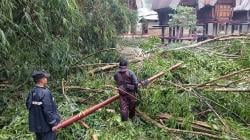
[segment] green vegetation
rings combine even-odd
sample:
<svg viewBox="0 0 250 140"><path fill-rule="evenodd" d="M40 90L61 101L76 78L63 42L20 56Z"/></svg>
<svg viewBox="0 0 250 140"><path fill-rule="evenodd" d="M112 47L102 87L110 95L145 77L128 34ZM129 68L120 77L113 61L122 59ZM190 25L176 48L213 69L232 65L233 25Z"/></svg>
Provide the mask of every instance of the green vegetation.
<svg viewBox="0 0 250 140"><path fill-rule="evenodd" d="M63 119L77 113L116 94L112 89L105 88L105 85L114 85L113 76L115 70L106 71L91 75L87 72L99 66L79 66L83 64L104 63L116 63L120 53L113 49L108 51L98 52L99 50L113 48L117 46L125 46L140 47L144 52L151 52L141 63L131 64L130 68L134 71L141 81L161 71L167 74L140 91L141 97L138 109L144 112L154 119L159 121L156 116L162 113L169 113L174 117L161 123L165 126L178 129L195 131L192 127L192 122L197 120L208 123L215 132L214 135L220 136L225 139L237 138L244 139L250 139L249 125L250 121L250 100L247 92L219 92L214 89L222 87L244 89L249 89L249 70L233 76L218 80L203 86L196 86L219 77L249 67L250 40L246 39L225 41L216 41L197 48L174 51L169 51L165 48L156 48L155 45L161 41L155 37L143 40L129 40L117 39L118 35L126 30L128 24L133 23L134 13L130 12L122 1L110 0L103 2L92 0L79 1L73 0L49 0L45 1L9 0L3 0L0 4L0 87L0 140L7 140L11 139L26 140L33 139L33 134L28 131L27 117L28 113L24 104L28 91L32 86L31 71L38 69L45 69L52 74L49 85L57 101L60 113ZM68 140L77 139L92 139L92 135L96 134L100 140L107 140L164 139L211 139L204 136L192 135L188 133L182 134L166 133L160 128L145 122L139 115L132 121L121 123L117 101L82 120L89 125L91 129L87 129L78 123L58 132L58 139ZM61 82L64 78L66 86L78 86L97 90L89 90L69 89L64 93L69 97L67 101L61 90ZM179 62L183 62L182 67L173 72L168 72L168 68ZM218 116L211 110L211 106L222 119L226 126L224 126ZM178 117L184 118L183 125L178 125Z"/></svg>
<svg viewBox="0 0 250 140"><path fill-rule="evenodd" d="M211 52L203 51L199 49L183 50L170 52L160 51L154 53L141 64L135 64L131 65L131 69L138 75L139 79L144 79L160 71L166 71L170 66L183 61L183 66L175 72L170 73L156 81L156 83L145 88L141 89L141 100L138 109L145 112L153 118L162 113L168 113L175 117L165 123L167 127L177 128L177 122L174 118L177 117L183 117L185 121L182 129L192 130L190 121L198 120L206 122L212 126L214 130L223 131L219 134L226 139L235 138L250 138L249 128L244 123L249 123L250 119L249 104L249 99L247 93L232 93L217 92L204 88L198 88L188 87L189 84L200 84L215 78L247 67L246 63L242 63L248 56L243 54L237 59L229 59ZM187 134L183 135L173 135L170 133L166 133L159 128L145 122L138 116L131 122L121 122L118 107L118 102L115 102L91 115L84 120L91 128L87 129L77 123L65 129L60 131L58 135L59 139L91 139L93 134L97 135L99 139L169 139L175 137L195 139L203 139L203 136L195 136ZM60 112L64 119L92 105L101 102L115 94L112 90L104 88L104 85L113 85L112 79L114 71L110 73L103 72L93 76L77 71L69 74L66 84L68 86L74 85L102 90L102 93L96 93L93 91L69 90L65 92L70 99L69 103L62 95L60 88L60 83L50 83L53 85L52 89L59 105ZM0 138L3 139L31 139L32 134L28 132L27 123L27 112L24 106L24 100L28 90L13 93L14 96L21 95L17 104L15 99L5 97L3 102L5 107L2 111L1 124L2 126ZM217 42L204 46L204 49L213 50L221 50L226 42L227 48L232 46L241 42L235 41ZM245 72L241 74L233 76L227 79L218 80L214 84L222 85L249 76L249 72ZM209 103L223 119L226 124L231 130L227 132L217 116L211 111L201 115L196 115L209 109L205 101ZM222 49L228 53L235 53L242 49L247 50L247 40L244 45L239 45L232 49ZM146 48L156 43L154 38L140 42L142 48ZM229 87L248 87L247 81L237 83L233 84ZM175 83L189 89L194 89L189 91L184 91L170 83ZM199 94L206 99L201 100L194 95ZM82 70L87 71L87 67ZM88 100L82 101L84 99Z"/></svg>
<svg viewBox="0 0 250 140"><path fill-rule="evenodd" d="M197 16L196 18L195 8L190 7L186 6L177 6L176 10L174 14L170 14L170 15L172 18L171 20L170 18L169 25L172 27L177 27L175 26L185 28L193 30L196 28Z"/></svg>
<svg viewBox="0 0 250 140"><path fill-rule="evenodd" d="M101 61L106 62L112 61L112 59L106 57L108 54L97 55L95 59L86 59L85 56L90 53L107 48L112 48L116 47L117 35L127 30L129 24L132 24L136 21L134 12L128 10L126 6L122 0L107 0L104 2L89 0L80 1L74 0L46 0L42 1L12 0L3 0L0 4L0 55L1 55L0 62L0 74L1 80L10 79L17 82L25 81L33 69L44 69L50 71L55 78L64 77L68 72L71 66L78 63L95 62Z"/></svg>

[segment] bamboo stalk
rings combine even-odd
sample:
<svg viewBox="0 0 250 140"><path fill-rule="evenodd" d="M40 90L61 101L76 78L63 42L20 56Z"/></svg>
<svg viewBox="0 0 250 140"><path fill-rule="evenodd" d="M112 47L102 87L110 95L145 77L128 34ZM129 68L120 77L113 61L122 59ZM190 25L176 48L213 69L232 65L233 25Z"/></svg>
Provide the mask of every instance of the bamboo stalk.
<svg viewBox="0 0 250 140"><path fill-rule="evenodd" d="M192 121L194 122L190 122L192 129L198 131L210 133L215 133L215 131L211 129L213 128L205 122L199 121ZM169 120L173 118L173 116L169 114L165 113L163 114L161 114L157 116L158 119L165 120ZM178 117L177 120L178 125L184 126L184 118Z"/></svg>
<svg viewBox="0 0 250 140"><path fill-rule="evenodd" d="M249 91L250 93L250 89L248 88L214 88L216 89L212 89L212 91L221 92L246 92L246 94L250 94Z"/></svg>
<svg viewBox="0 0 250 140"><path fill-rule="evenodd" d="M162 129L166 132L171 133L180 133L184 134L182 133L186 134L188 133L190 134L204 136L215 139L222 139L222 137L220 136L215 135L203 132L192 131L184 130L177 129L165 127L165 126L152 119L144 113L138 110L136 110L137 114L143 119L147 122L152 124Z"/></svg>
<svg viewBox="0 0 250 140"><path fill-rule="evenodd" d="M92 64L83 64L72 67L72 68L79 67L93 67L97 66L110 65L116 65L119 63L96 63Z"/></svg>
<svg viewBox="0 0 250 140"><path fill-rule="evenodd" d="M192 124L200 126L211 129L213 128L208 124L206 122L198 121L195 121L191 122ZM170 120L170 119L175 118L173 116L167 113L162 114L158 115L157 114L157 118ZM180 117L179 118L178 116L177 121L182 122L184 122L184 118Z"/></svg>
<svg viewBox="0 0 250 140"><path fill-rule="evenodd" d="M197 48L204 51L208 53L214 54L220 56L228 58L239 58L240 56L241 55L230 54L218 53L214 51L208 50L204 48Z"/></svg>
<svg viewBox="0 0 250 140"><path fill-rule="evenodd" d="M83 121L80 120L78 121L80 124L81 125L87 129L89 129L90 128L88 124L87 124Z"/></svg>
<svg viewBox="0 0 250 140"><path fill-rule="evenodd" d="M229 127L228 126L223 120L221 117L214 109L206 100L204 100L204 97L199 94L196 94L193 90L193 89L190 90L183 87L177 84L170 82L168 82L176 86L181 88L182 89L191 93L196 97L202 101L204 101L206 105L212 110L217 117L225 127L227 131L229 131Z"/></svg>
<svg viewBox="0 0 250 140"><path fill-rule="evenodd" d="M113 102L119 98L119 95L116 95L104 101L89 108L83 111L78 114L71 117L67 119L62 122L60 122L56 127L55 125L52 129L52 131L57 131L59 129L64 128L83 118L95 112L99 109L106 106L107 105ZM158 79L160 75L162 76L162 74L157 74L156 75L158 76L152 76L152 77L147 79L148 82L153 82L157 77ZM182 64L178 64L173 66L168 70L173 70L180 66ZM141 84L138 85L141 86Z"/></svg>
<svg viewBox="0 0 250 140"><path fill-rule="evenodd" d="M104 71L113 69L118 67L119 65L119 63L116 63L118 64L103 66L104 67L99 67L92 70L87 73L94 75L93 74ZM138 59L132 59L134 60L130 60L129 63L137 63L143 61Z"/></svg>
<svg viewBox="0 0 250 140"><path fill-rule="evenodd" d="M242 81L247 80L249 80L250 78L250 77L246 77L239 79L231 82L224 86L226 87L231 86L229 85L235 84Z"/></svg>
<svg viewBox="0 0 250 140"><path fill-rule="evenodd" d="M239 36L231 35L225 35L227 36L222 36L214 38L215 39L210 39L194 44L190 45L177 48L166 50L167 51L174 51L184 49L195 48L211 42L216 41L223 41L235 39L250 39L248 36L242 36L244 35Z"/></svg>
<svg viewBox="0 0 250 140"><path fill-rule="evenodd" d="M238 71L233 72L226 75L224 75L213 80L200 84L195 87L201 87L206 85L210 83L212 83L219 80L223 79L228 78L241 73L246 71L250 71L250 68L245 68L247 69L242 69Z"/></svg>

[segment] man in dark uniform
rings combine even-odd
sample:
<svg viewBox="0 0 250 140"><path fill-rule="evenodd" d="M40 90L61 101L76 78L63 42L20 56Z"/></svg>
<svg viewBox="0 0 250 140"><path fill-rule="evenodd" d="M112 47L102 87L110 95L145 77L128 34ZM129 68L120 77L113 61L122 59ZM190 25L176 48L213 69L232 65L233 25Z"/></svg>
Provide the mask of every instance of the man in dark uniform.
<svg viewBox="0 0 250 140"><path fill-rule="evenodd" d="M48 88L46 88L47 83L49 75L49 74L46 73L42 71L36 71L32 73L32 76L36 85L35 86L30 92L27 98L26 102L26 106L29 111L29 129L30 131L35 133L36 135L36 139L39 140L55 140L56 136L55 132L52 131L52 127L57 125L60 121L60 117L58 113L56 103L55 105L54 99L51 93Z"/></svg>
<svg viewBox="0 0 250 140"><path fill-rule="evenodd" d="M114 74L114 78L116 82L117 87L121 90L119 90L120 98L120 109L121 117L122 121L127 121L129 117L131 120L135 115L136 100L135 95L137 92L138 94L138 82L137 78L133 72L127 68L128 66L128 61L125 59L121 59L119 64L119 68L115 75Z"/></svg>

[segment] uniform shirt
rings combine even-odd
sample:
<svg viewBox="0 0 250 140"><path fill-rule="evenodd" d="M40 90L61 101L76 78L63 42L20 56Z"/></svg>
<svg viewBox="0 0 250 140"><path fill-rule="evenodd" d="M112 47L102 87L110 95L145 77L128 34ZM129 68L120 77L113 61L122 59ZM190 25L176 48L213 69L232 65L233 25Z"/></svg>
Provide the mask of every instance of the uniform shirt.
<svg viewBox="0 0 250 140"><path fill-rule="evenodd" d="M123 66L124 67L120 67L114 76L114 80L115 80L118 87L124 84L130 84L135 86L135 92L138 92L138 81L136 75L130 70Z"/></svg>
<svg viewBox="0 0 250 140"><path fill-rule="evenodd" d="M41 87L35 86L30 92L27 98L26 103L27 108L29 111L29 128L31 132L47 132L51 131L53 126L54 126L60 122L60 117L58 114L57 107L55 103L51 93L48 88Z"/></svg>

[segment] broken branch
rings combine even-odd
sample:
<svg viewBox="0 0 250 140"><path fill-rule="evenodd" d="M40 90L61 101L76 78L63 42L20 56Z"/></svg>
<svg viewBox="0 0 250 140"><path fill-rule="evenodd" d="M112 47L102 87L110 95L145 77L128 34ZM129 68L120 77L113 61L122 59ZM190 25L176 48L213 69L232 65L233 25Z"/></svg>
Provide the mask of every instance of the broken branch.
<svg viewBox="0 0 250 140"><path fill-rule="evenodd" d="M246 94L249 94L250 90L249 88L216 88L211 90L214 90L212 91L221 92L246 92Z"/></svg>
<svg viewBox="0 0 250 140"><path fill-rule="evenodd" d="M227 34L226 36L222 36L211 39L206 40L198 43L186 46L173 49L165 50L168 51L174 51L184 49L195 48L211 42L216 41L223 41L235 39L249 39L249 37L247 36L242 35L240 36L230 35L228 36Z"/></svg>
<svg viewBox="0 0 250 140"><path fill-rule="evenodd" d="M171 128L166 127L163 125L152 119L144 113L138 110L135 111L139 114L138 115L147 122L152 124L162 129L167 132L174 133L185 133L185 134L187 133L195 135L205 136L211 138L218 139L222 139L222 137L220 136L215 135L203 132L191 131L187 130L183 130Z"/></svg>
<svg viewBox="0 0 250 140"><path fill-rule="evenodd" d="M244 69L237 71L231 73L217 78L213 80L200 84L195 87L201 87L206 85L210 83L212 83L219 80L231 77L235 75L239 74L243 72L248 71L250 70L250 68L245 68L247 69Z"/></svg>
<svg viewBox="0 0 250 140"><path fill-rule="evenodd" d="M96 68L88 72L88 73L93 75L93 74L104 71L113 69L118 67L119 65L119 63L117 63L113 65L109 65L101 67ZM143 61L138 59L132 59L134 60L130 60L129 63L137 63Z"/></svg>
<svg viewBox="0 0 250 140"><path fill-rule="evenodd" d="M199 121L194 121L189 123L191 123L191 126L194 130L204 132L210 133L214 133L216 132L212 130L212 127L205 122ZM161 114L157 116L158 119L165 120L169 120L173 118L173 116L167 113L163 113L165 114ZM177 119L177 123L182 126L184 126L184 118L178 117Z"/></svg>
<svg viewBox="0 0 250 140"><path fill-rule="evenodd" d="M90 128L88 124L87 124L83 121L79 120L78 122L79 122L81 126L86 127L84 128L89 129Z"/></svg>

